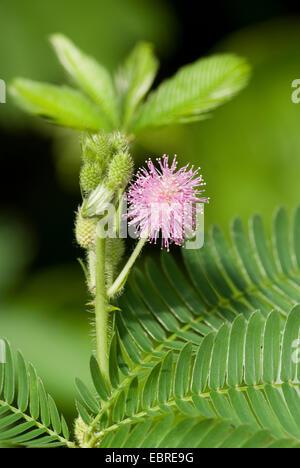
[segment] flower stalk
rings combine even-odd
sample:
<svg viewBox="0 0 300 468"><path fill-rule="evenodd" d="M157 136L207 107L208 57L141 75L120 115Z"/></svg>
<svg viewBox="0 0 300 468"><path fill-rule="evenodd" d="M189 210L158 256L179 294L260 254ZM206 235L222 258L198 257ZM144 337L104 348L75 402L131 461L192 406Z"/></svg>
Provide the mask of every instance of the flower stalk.
<svg viewBox="0 0 300 468"><path fill-rule="evenodd" d="M126 281L132 268L140 253L147 240L147 237L144 237L140 239L131 255L121 272L111 287L108 289L107 294L109 298L110 298L116 295L123 288Z"/></svg>
<svg viewBox="0 0 300 468"><path fill-rule="evenodd" d="M110 386L109 369L109 346L108 339L109 309L106 291L105 276L105 240L97 236L96 243L96 285L95 308L96 345L96 351L99 367L109 389Z"/></svg>
<svg viewBox="0 0 300 468"><path fill-rule="evenodd" d="M83 201L76 218L76 237L80 246L87 250L87 265L83 265L87 273L88 286L93 299L90 303L95 306L95 324L96 346L95 354L103 377L110 390L109 361L109 353L111 334L111 325L113 321L113 311L117 309L110 301L109 289L113 287L115 279L118 274L118 266L124 252L124 240L118 237L120 209L120 202L133 171L133 162L129 151L127 138L118 132L107 134L102 132L92 135L88 134L82 137L82 154L83 162L80 176L81 188L83 195ZM112 237L106 237L105 230L106 221L112 225L114 231ZM106 211L114 207L113 213L106 216ZM127 278L129 271L127 266L127 274L123 273L122 278Z"/></svg>

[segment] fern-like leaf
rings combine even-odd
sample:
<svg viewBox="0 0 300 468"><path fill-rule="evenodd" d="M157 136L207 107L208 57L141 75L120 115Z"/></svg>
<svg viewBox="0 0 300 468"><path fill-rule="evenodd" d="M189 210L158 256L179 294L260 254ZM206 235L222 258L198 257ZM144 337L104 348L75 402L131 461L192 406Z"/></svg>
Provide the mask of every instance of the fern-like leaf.
<svg viewBox="0 0 300 468"><path fill-rule="evenodd" d="M145 272L136 271L132 277L130 287L118 301L122 311L116 314L117 333L113 340L110 361L112 392L103 399L100 392L96 396L101 402L101 410L89 415L94 438L90 442L95 445L114 437L119 440L130 435L136 424L149 422L149 429L169 413L196 419L229 422L228 442L236 440L234 434L242 440L241 446L264 446L299 445L300 438L299 389L299 364L293 361L294 343L299 339L300 323L300 259L297 235L300 223L300 208L297 208L291 227L285 209L278 210L274 219L272 241L267 237L260 217L256 216L251 220L248 237L240 221L236 219L232 225L232 246L228 244L219 228L213 227L202 250L183 250L184 264L176 263L170 254L163 254L161 268L151 260L147 262ZM225 440L216 440L216 444L221 447ZM115 437L108 434L116 431Z"/></svg>
<svg viewBox="0 0 300 468"><path fill-rule="evenodd" d="M168 424L167 432L161 442L154 440L159 447L221 447L236 443L237 438L239 446L269 446L274 444L296 446L300 445L300 385L299 378L300 364L293 359L293 344L300 336L300 306L296 306L289 314L285 324L281 319L278 311L273 311L265 319L260 312L254 312L247 321L243 315L238 315L231 325L224 323L217 333L213 332L206 336L199 347L193 350L191 343L187 343L177 356L173 351L173 360L169 352L163 360L158 361L147 375L140 374L129 381L124 380L122 387L116 389L116 394L109 399L98 414L96 407L92 408L89 395L85 400L86 406L93 411L91 446L114 446L116 439L121 447L132 447L147 446L148 430L166 417L172 417L176 422L188 417L187 427L195 427L191 431L187 428L186 438L177 425L173 430ZM108 410L112 413L112 421L105 417Z"/></svg>
<svg viewBox="0 0 300 468"><path fill-rule="evenodd" d="M117 432L110 432L106 434L100 445L100 448L182 448L190 449L195 448L299 448L299 443L292 439L286 438L276 440L270 432L262 430L255 432L249 425L242 425L235 427L228 421L216 419L189 418L187 417L175 418L174 415L166 415L158 420L149 420L132 425L125 425Z"/></svg>
<svg viewBox="0 0 300 468"><path fill-rule="evenodd" d="M261 218L257 215L250 220L248 236L239 218L235 219L231 227L231 243L229 244L221 230L214 225L205 241L204 248L197 250L183 250L184 265L178 264L169 253L162 253L161 267L151 259L146 262L145 271L136 270L132 276L130 286L119 300L119 305L125 312L117 314L116 320L122 348L127 358L134 362L134 367L147 368L152 361L159 358L170 350L180 351L186 343L191 342L195 347L200 345L207 334L218 331L224 323L231 324L240 313L247 319L258 309L265 318L274 309L278 310L283 320L292 308L300 302L300 259L297 232L300 224L300 207L296 210L291 227L286 212L283 208L278 210L275 216L271 240L267 236Z"/></svg>
<svg viewBox="0 0 300 468"><path fill-rule="evenodd" d="M51 396L46 394L44 387L33 366L26 363L21 353L17 353L16 365L15 365L12 352L9 343L5 340L5 363L0 364L0 443L9 446L24 446L34 448L75 447L74 443L69 440L69 431L64 417L59 414L55 403Z"/></svg>

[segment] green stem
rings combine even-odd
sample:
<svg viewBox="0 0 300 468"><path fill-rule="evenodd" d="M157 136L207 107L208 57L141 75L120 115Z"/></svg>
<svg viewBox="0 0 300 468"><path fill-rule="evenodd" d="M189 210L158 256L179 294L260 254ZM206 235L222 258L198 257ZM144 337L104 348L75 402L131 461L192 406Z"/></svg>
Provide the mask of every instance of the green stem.
<svg viewBox="0 0 300 468"><path fill-rule="evenodd" d="M147 240L146 236L145 238L140 239L131 255L120 274L119 275L116 279L112 286L108 289L107 294L109 298L115 295L121 290L124 285L132 267L141 251L143 247Z"/></svg>
<svg viewBox="0 0 300 468"><path fill-rule="evenodd" d="M97 236L96 245L96 286L95 309L96 335L96 350L98 363L102 374L109 388L110 387L109 368L109 358L108 327L109 317L108 302L106 293L105 274L105 238L101 238Z"/></svg>

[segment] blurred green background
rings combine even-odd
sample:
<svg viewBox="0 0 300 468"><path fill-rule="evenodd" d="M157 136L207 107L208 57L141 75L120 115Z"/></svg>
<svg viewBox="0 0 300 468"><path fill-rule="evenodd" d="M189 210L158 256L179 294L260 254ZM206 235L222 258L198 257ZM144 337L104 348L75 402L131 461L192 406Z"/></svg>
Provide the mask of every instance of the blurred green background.
<svg viewBox="0 0 300 468"><path fill-rule="evenodd" d="M47 41L48 34L59 31L67 35L80 47L94 56L113 71L138 40L148 40L154 43L162 67L155 84L174 73L181 65L216 51L235 52L248 58L253 67L253 74L249 87L230 103L214 112L208 120L195 124L157 131L140 138L133 149L137 165L149 156L176 153L182 163L189 161L202 167L211 202L206 211L205 224L217 223L226 228L233 216L239 215L245 220L257 210L269 221L275 208L282 203L292 209L300 200L298 181L300 173L300 105L291 103L292 81L300 77L300 17L292 2L275 0L235 2L223 1L204 6L200 16L195 2L157 0L74 0L70 1L0 0L0 78L8 83L15 75L62 84L66 78ZM92 317L86 310L87 297L82 272L76 260L82 253L75 243L73 233L74 212L80 200L78 185L79 154L78 135L48 125L19 111L8 96L6 104L0 104L1 168L0 239L0 336L5 336L36 366L48 389L70 418L74 412L74 377L88 378L88 362L92 344ZM148 246L148 254L155 252Z"/></svg>

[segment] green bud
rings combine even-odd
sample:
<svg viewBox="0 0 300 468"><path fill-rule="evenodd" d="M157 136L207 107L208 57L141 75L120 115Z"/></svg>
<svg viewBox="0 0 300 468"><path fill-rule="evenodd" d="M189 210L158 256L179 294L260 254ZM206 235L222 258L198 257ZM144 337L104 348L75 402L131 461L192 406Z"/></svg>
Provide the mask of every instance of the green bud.
<svg viewBox="0 0 300 468"><path fill-rule="evenodd" d="M112 151L113 153L124 152L128 151L129 147L129 142L127 136L123 134L120 132L116 132L112 134L110 139Z"/></svg>
<svg viewBox="0 0 300 468"><path fill-rule="evenodd" d="M115 190L120 189L124 189L128 183L132 176L133 172L133 161L131 155L127 152L120 152L115 155L112 160L109 166L108 171L108 183L107 181L109 187Z"/></svg>
<svg viewBox="0 0 300 468"><path fill-rule="evenodd" d="M82 152L82 156L85 161L93 161L97 160L98 162L103 161L107 161L111 154L111 140L110 135L103 132L95 134L88 133L83 135L81 141Z"/></svg>
<svg viewBox="0 0 300 468"><path fill-rule="evenodd" d="M80 176L80 185L82 189L82 191L88 194L94 190L99 184L100 182L102 173L101 168L98 163L99 162L87 162L85 163L84 163L81 169Z"/></svg>
<svg viewBox="0 0 300 468"><path fill-rule="evenodd" d="M86 218L82 217L81 210L78 210L75 226L75 231L77 243L82 247L86 249L91 248L95 244L96 236L96 220L92 218Z"/></svg>
<svg viewBox="0 0 300 468"><path fill-rule="evenodd" d="M75 420L74 431L75 435L80 447L84 447L85 443L85 435L89 428L89 426L84 422L80 416Z"/></svg>

